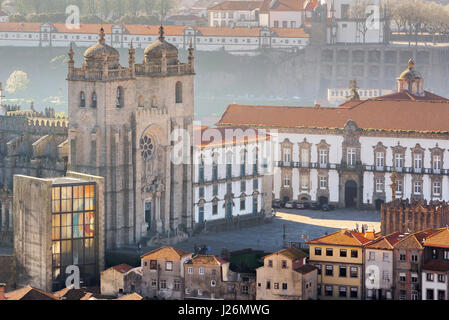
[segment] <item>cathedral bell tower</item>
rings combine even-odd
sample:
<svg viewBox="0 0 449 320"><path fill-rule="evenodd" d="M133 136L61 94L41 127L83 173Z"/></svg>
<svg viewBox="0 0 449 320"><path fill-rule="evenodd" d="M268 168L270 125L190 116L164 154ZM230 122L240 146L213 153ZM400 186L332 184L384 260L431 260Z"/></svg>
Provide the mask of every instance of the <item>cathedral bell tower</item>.
<svg viewBox="0 0 449 320"><path fill-rule="evenodd" d="M131 42L129 50L128 67L121 67L119 51L107 44L104 29L100 29L97 43L85 51L82 67L75 67L74 52L70 46L68 67L69 117L69 164L71 170L105 177L105 231L107 248L117 248L143 241L155 235L170 236L190 231L192 224L192 187L191 170L189 165L190 151L185 154L185 161L179 162L171 158L174 145L170 136L175 129L184 133L183 140L188 147L193 128L193 48L189 52L189 63L179 62L177 48L165 40L163 27L161 26L159 39L145 49L144 63L135 64L135 51Z"/></svg>
<svg viewBox="0 0 449 320"><path fill-rule="evenodd" d="M424 85L424 78L414 69L415 63L413 59L410 59L408 63L408 68L401 74L397 80L397 86L398 92L406 91L411 94L419 96L425 96Z"/></svg>

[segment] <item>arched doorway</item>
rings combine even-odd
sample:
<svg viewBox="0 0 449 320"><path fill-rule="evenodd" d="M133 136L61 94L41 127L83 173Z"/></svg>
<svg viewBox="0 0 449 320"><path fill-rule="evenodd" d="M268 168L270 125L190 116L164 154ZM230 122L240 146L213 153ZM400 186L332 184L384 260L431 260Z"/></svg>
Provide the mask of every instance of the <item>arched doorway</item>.
<svg viewBox="0 0 449 320"><path fill-rule="evenodd" d="M376 210L380 210L381 208L381 206L384 202L385 201L381 199L377 199L375 202L375 206Z"/></svg>
<svg viewBox="0 0 449 320"><path fill-rule="evenodd" d="M328 198L324 196L320 196L322 197L319 197L319 204L321 205L328 204Z"/></svg>
<svg viewBox="0 0 449 320"><path fill-rule="evenodd" d="M348 208L352 208L357 206L357 184L355 181L351 180L346 182L345 187L345 207Z"/></svg>

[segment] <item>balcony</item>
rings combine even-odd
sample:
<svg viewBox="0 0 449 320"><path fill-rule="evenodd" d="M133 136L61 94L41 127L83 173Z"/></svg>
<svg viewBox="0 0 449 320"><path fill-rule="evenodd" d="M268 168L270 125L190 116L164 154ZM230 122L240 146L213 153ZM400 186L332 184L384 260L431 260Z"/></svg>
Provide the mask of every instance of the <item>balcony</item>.
<svg viewBox="0 0 449 320"><path fill-rule="evenodd" d="M323 164L309 162L305 163L301 162L291 162L277 161L276 164L277 167L292 168L306 168L313 169L311 168L322 169L334 169L334 170L338 169L342 166L338 164L329 164L331 163Z"/></svg>
<svg viewBox="0 0 449 320"><path fill-rule="evenodd" d="M397 168L390 166L382 166L364 165L364 170L366 171L381 172L393 172L393 169L394 170L399 173L421 174L447 175L449 175L449 169L439 169L423 168L401 167Z"/></svg>

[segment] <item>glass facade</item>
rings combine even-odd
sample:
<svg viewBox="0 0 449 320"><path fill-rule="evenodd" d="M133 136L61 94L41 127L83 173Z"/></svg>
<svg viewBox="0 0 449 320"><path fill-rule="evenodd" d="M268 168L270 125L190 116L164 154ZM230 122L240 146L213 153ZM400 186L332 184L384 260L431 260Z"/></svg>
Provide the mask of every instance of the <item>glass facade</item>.
<svg viewBox="0 0 449 320"><path fill-rule="evenodd" d="M68 185L54 185L52 188L52 266L53 282L56 287L65 284L67 266L74 265L78 266L80 270L80 279L84 285L90 284L95 280L97 271L95 243L96 235L95 184L89 183L84 184Z"/></svg>

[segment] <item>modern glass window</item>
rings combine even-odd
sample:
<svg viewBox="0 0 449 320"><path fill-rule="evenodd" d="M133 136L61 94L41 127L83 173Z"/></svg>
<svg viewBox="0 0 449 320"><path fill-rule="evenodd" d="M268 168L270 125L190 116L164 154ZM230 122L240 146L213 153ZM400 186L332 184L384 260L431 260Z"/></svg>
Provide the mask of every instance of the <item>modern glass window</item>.
<svg viewBox="0 0 449 320"><path fill-rule="evenodd" d="M53 185L52 190L52 272L54 282L63 283L66 276L65 271L67 266L72 265L76 265L80 267L81 277L84 282L88 283L92 282L97 268L96 261L96 254L95 245L96 233L95 184L86 183L88 184L66 185Z"/></svg>

